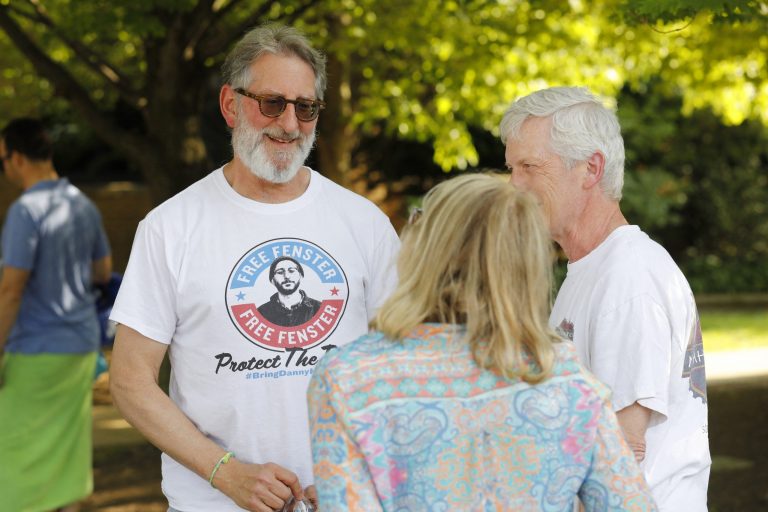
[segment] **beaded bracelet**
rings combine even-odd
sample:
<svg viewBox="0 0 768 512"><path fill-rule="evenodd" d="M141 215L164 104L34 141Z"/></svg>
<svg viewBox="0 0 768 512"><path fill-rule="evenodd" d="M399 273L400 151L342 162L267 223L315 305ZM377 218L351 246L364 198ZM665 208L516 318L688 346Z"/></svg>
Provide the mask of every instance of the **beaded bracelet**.
<svg viewBox="0 0 768 512"><path fill-rule="evenodd" d="M228 451L218 461L213 469L209 478L209 482L212 488L216 488L213 482L214 477L216 473L222 465L227 463L231 457L234 457L234 452Z"/></svg>

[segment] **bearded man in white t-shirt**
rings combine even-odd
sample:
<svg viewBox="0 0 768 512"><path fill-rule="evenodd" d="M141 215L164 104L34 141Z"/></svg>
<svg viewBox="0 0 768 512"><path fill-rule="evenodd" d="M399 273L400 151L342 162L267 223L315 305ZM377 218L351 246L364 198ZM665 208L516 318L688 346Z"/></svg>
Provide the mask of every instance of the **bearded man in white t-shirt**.
<svg viewBox="0 0 768 512"><path fill-rule="evenodd" d="M369 321L396 283L393 259L400 243L388 218L368 200L335 184L303 164L312 148L326 80L324 57L295 29L270 24L248 32L228 55L223 68L224 82L220 92L220 109L232 133L233 159L149 213L139 226L125 275L110 318L118 323L111 373L111 392L122 414L162 451L163 489L173 512L271 511L281 509L288 500L314 497L305 390L315 365L327 351L367 333ZM301 290L307 306L289 321L278 321L258 310L274 293L274 272L293 261L301 272ZM171 362L170 398L157 385L158 370L167 351Z"/></svg>
<svg viewBox="0 0 768 512"><path fill-rule="evenodd" d="M548 220L551 235L568 257L568 271L550 315L550 324L566 338L574 342L583 363L613 391L613 405L626 438L642 468L661 511L705 511L710 464L707 425L707 403L703 348L697 309L688 282L667 252L637 227L628 224L620 209L624 167L624 147L617 116L584 88L558 87L538 91L515 101L506 112L500 126L507 167L511 172L511 183L536 194Z"/></svg>

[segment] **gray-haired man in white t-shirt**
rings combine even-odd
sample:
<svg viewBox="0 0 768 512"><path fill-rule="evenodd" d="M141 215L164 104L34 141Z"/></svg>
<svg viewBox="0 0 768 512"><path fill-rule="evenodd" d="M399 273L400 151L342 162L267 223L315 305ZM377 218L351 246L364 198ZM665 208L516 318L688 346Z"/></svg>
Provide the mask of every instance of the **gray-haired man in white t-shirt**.
<svg viewBox="0 0 768 512"><path fill-rule="evenodd" d="M305 392L314 367L327 351L367 333L367 323L397 281L391 263L400 243L388 218L371 202L339 186L303 165L313 145L326 79L324 57L295 29L268 24L248 32L227 56L220 96L221 113L232 132L233 159L150 212L138 228L127 269L111 317L119 325L113 354L111 388L116 405L129 421L162 450L163 490L173 510L230 512L280 510L290 499L314 496ZM259 309L275 292L272 262L293 260L302 269L300 297L314 299L287 323L267 317ZM169 398L157 384L158 368L167 352L172 366Z"/></svg>
<svg viewBox="0 0 768 512"><path fill-rule="evenodd" d="M619 205L623 190L624 148L617 116L584 88L558 87L537 91L512 103L499 126L513 185L536 193L547 217L552 238L561 246L569 260L567 277L558 294L550 319L551 325L575 343L583 363L613 390L613 404L627 440L639 461L661 511L705 511L710 460L708 443L706 389L703 348L696 306L689 284L667 252L624 218Z"/></svg>

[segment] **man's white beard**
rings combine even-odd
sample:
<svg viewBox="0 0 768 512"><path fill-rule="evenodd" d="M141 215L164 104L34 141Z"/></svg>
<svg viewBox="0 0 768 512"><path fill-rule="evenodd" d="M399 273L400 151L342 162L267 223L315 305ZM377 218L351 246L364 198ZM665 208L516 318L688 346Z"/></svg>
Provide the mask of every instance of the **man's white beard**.
<svg viewBox="0 0 768 512"><path fill-rule="evenodd" d="M235 126L232 136L232 144L235 155L245 164L252 174L266 181L277 184L286 183L293 179L306 160L314 144L316 132L306 135L299 131L291 133L286 132L277 127L269 127L259 130L254 128L246 121L241 121ZM268 143L265 139L267 135L282 140L298 140L297 147L281 151L272 151L270 157L270 152L266 147Z"/></svg>

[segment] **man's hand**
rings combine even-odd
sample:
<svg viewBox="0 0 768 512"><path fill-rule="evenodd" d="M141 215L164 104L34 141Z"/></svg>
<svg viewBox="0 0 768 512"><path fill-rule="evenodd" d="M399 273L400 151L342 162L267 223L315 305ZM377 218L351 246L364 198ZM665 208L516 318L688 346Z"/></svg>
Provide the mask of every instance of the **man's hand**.
<svg viewBox="0 0 768 512"><path fill-rule="evenodd" d="M213 482L214 486L228 496L239 506L247 510L257 512L271 512L281 509L285 503L292 495L298 500L303 499L303 492L297 476L292 472L274 463L258 464L247 464L233 458L227 464L223 464L216 473Z"/></svg>
<svg viewBox="0 0 768 512"><path fill-rule="evenodd" d="M224 452L222 448L200 432L197 427L159 387L157 381L160 367L168 345L151 339L124 325L119 325L112 354L111 389L114 402L126 418L132 424L160 449L207 481L212 471ZM298 498L303 498L303 491L295 474L275 464L247 464L232 457L227 463L221 463L213 478L213 485L233 500L241 507L251 511L270 512L275 509L279 510L292 494Z"/></svg>
<svg viewBox="0 0 768 512"><path fill-rule="evenodd" d="M627 443L633 452L638 463L642 462L645 458L646 447L645 434L650 421L651 414L651 410L635 402L635 403L617 412L617 419L623 431Z"/></svg>

